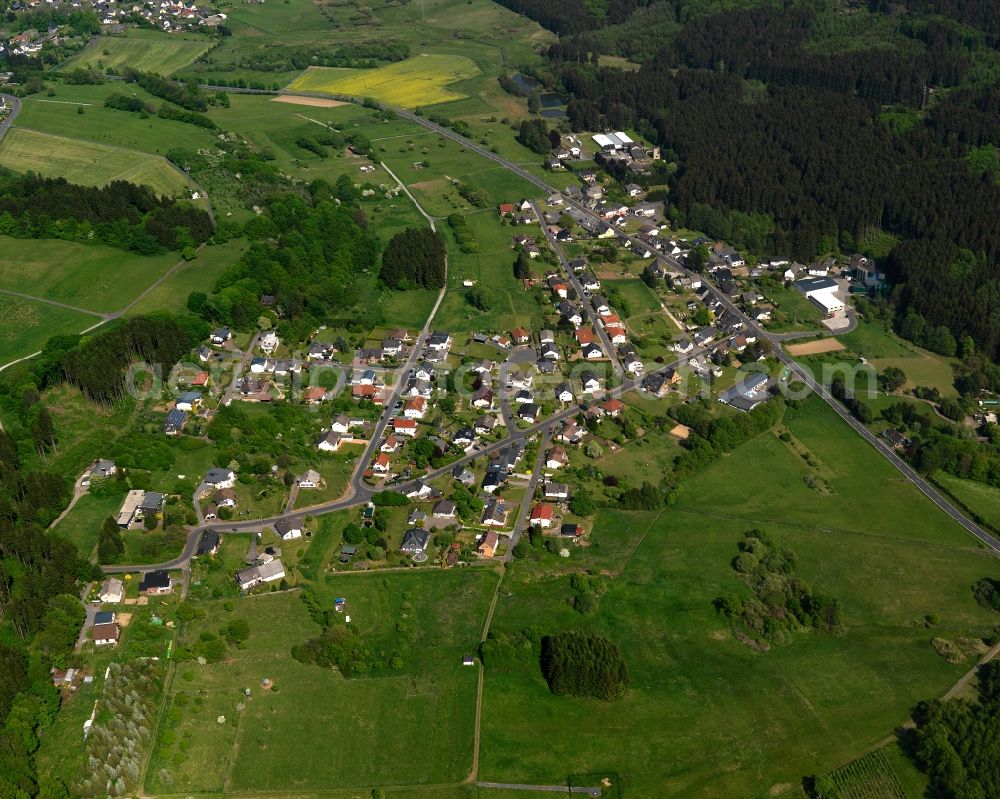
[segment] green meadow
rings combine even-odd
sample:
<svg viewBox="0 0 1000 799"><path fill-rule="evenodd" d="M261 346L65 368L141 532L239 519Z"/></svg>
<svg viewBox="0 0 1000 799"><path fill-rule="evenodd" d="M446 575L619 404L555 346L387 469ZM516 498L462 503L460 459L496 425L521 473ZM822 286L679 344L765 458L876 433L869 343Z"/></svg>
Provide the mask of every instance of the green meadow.
<svg viewBox="0 0 1000 799"><path fill-rule="evenodd" d="M629 664L633 685L624 699L612 702L552 696L535 666L487 671L480 780L558 784L573 772L617 771L626 797L761 797L796 792L804 776L831 770L891 733L919 699L941 695L971 664L951 665L933 651L930 638L987 634L996 620L975 602L968 587L983 575L1000 576L996 561L977 551L968 535L939 512L817 401L785 417L795 448L766 433L684 482L678 502L658 513L601 512L590 548L555 570L515 561L497 607L493 629L511 632L535 624L547 632L573 626L597 630L619 645ZM808 632L794 634L791 644L756 653L735 639L727 621L715 613L711 600L725 593L747 594L729 563L744 530L762 528L798 554L797 571L816 590L839 598L846 632L840 636ZM571 608L567 570L576 565L615 575L594 616L582 617ZM811 455L836 493L821 495L805 482L818 470L802 457L803 450ZM928 631L923 617L938 612L941 624Z"/></svg>
<svg viewBox="0 0 1000 799"><path fill-rule="evenodd" d="M78 333L100 321L100 317L57 307L41 302L0 294L0 361L2 365L40 350L48 339L58 335Z"/></svg>
<svg viewBox="0 0 1000 799"><path fill-rule="evenodd" d="M223 791L280 793L356 786L459 783L471 770L477 671L461 666L462 656L474 651L496 578L488 571L472 570L465 572L328 577L317 587L325 605L336 596L346 597L351 621L375 648L399 652L403 665L392 674L346 679L333 670L302 664L290 657L290 648L318 633L296 591L250 597L226 606L220 601L206 607L208 614L180 631L181 645L237 616L248 620L251 635L241 650L232 647L225 662L201 667L194 661L181 662L169 690L168 711L170 735L160 732L145 789L158 793ZM270 690L260 687L264 678L274 681ZM421 756L412 756L417 741Z"/></svg>
<svg viewBox="0 0 1000 799"><path fill-rule="evenodd" d="M178 257L176 253L148 257L105 246L50 240L33 240L29 245L23 240L0 236L0 288L58 301L97 312L112 312L120 310L177 263Z"/></svg>

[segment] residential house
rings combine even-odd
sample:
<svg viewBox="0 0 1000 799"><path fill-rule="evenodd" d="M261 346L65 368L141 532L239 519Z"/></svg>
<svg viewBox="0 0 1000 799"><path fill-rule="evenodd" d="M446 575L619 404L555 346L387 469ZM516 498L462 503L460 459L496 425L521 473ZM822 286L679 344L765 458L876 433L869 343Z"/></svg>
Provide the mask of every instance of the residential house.
<svg viewBox="0 0 1000 799"><path fill-rule="evenodd" d="M499 535L495 530L490 530L483 534L477 546L477 556L483 559L489 559L494 557L499 541Z"/></svg>
<svg viewBox="0 0 1000 799"><path fill-rule="evenodd" d="M236 571L236 581L241 591L247 591L259 585L283 579L286 575L281 559L275 559Z"/></svg>
<svg viewBox="0 0 1000 799"><path fill-rule="evenodd" d="M457 511L455 502L448 500L442 500L435 504L432 513L434 517L440 519L455 519Z"/></svg>
<svg viewBox="0 0 1000 799"><path fill-rule="evenodd" d="M401 448L401 443L397 437L393 434L389 434L383 441L380 447L380 452L389 454L397 452Z"/></svg>
<svg viewBox="0 0 1000 799"><path fill-rule="evenodd" d="M571 386L568 382L564 382L555 388L555 397L557 401L564 403L568 403L573 401L574 397Z"/></svg>
<svg viewBox="0 0 1000 799"><path fill-rule="evenodd" d="M203 481L206 485L213 486L216 488L229 488L234 486L236 481L235 473L230 469L214 467L208 470Z"/></svg>
<svg viewBox="0 0 1000 799"><path fill-rule="evenodd" d="M324 433L317 442L317 448L326 452L337 452L341 448L343 436L340 434L331 430Z"/></svg>
<svg viewBox="0 0 1000 799"><path fill-rule="evenodd" d="M492 433L497 423L495 418L483 415L477 418L474 423L473 428L477 435L487 435Z"/></svg>
<svg viewBox="0 0 1000 799"><path fill-rule="evenodd" d="M120 629L118 624L114 623L105 623L103 624L95 624L91 631L92 639L97 646L116 646L120 638Z"/></svg>
<svg viewBox="0 0 1000 799"><path fill-rule="evenodd" d="M494 526L501 527L505 525L509 514L509 510L504 499L497 497L493 497L488 503L484 509L481 521L484 526Z"/></svg>
<svg viewBox="0 0 1000 799"><path fill-rule="evenodd" d="M769 398L768 388L769 376L763 373L757 373L745 377L737 382L735 386L719 395L719 401L743 411L749 411Z"/></svg>
<svg viewBox="0 0 1000 799"><path fill-rule="evenodd" d="M563 537L578 538L583 535L584 532L583 527L576 523L564 523L560 526L559 535Z"/></svg>
<svg viewBox="0 0 1000 799"><path fill-rule="evenodd" d="M475 432L470 428L461 428L452 436L452 444L459 447L464 448L472 444L475 439Z"/></svg>
<svg viewBox="0 0 1000 799"><path fill-rule="evenodd" d="M425 411L426 400L421 396L416 396L410 398L404 405L403 413L405 418L418 420L423 418Z"/></svg>
<svg viewBox="0 0 1000 799"><path fill-rule="evenodd" d="M101 586L99 596L101 602L107 604L116 604L121 603L124 597L124 585L121 580L113 577L106 578Z"/></svg>
<svg viewBox="0 0 1000 799"><path fill-rule="evenodd" d="M520 345L524 345L530 343L530 333L522 327L516 327L511 332L511 337L514 343Z"/></svg>
<svg viewBox="0 0 1000 799"><path fill-rule="evenodd" d="M141 489L133 489L128 492L118 513L116 519L118 526L124 529L128 529L133 522L142 520L142 515L140 508L145 492Z"/></svg>
<svg viewBox="0 0 1000 799"><path fill-rule="evenodd" d="M525 403L518 408L517 415L522 420L534 424L538 419L541 413L541 409L540 406L534 403Z"/></svg>
<svg viewBox="0 0 1000 799"><path fill-rule="evenodd" d="M552 525L555 514L555 509L551 504L543 503L538 503L531 510L529 522L532 526L537 526L544 529L548 528Z"/></svg>
<svg viewBox="0 0 1000 799"><path fill-rule="evenodd" d="M603 403L602 403L600 407L604 413L616 419L623 412L626 406L620 399L610 399Z"/></svg>
<svg viewBox="0 0 1000 799"><path fill-rule="evenodd" d="M216 530L210 529L202 532L197 549L196 554L200 556L217 554L220 547L222 538L220 533Z"/></svg>
<svg viewBox="0 0 1000 799"><path fill-rule="evenodd" d="M276 532L282 540L291 540L301 538L303 533L301 518L297 517L284 517L277 520L274 524L274 528Z"/></svg>
<svg viewBox="0 0 1000 799"><path fill-rule="evenodd" d="M396 417L393 421L393 431L395 435L399 436L414 437L417 433L417 422L412 419Z"/></svg>
<svg viewBox="0 0 1000 799"><path fill-rule="evenodd" d="M298 478L297 484L300 489L314 489L319 488L322 482L322 477L319 472L309 468L302 476Z"/></svg>
<svg viewBox="0 0 1000 799"><path fill-rule="evenodd" d="M401 552L412 555L423 554L425 553L430 540L430 533L420 528L411 528L405 532L400 549Z"/></svg>
<svg viewBox="0 0 1000 799"><path fill-rule="evenodd" d="M164 433L169 436L174 436L179 435L186 423L187 417L187 413L176 407L166 413L163 425Z"/></svg>
<svg viewBox="0 0 1000 799"><path fill-rule="evenodd" d="M568 485L560 483L546 482L544 490L544 495L545 499L550 500L563 501L569 499L570 493Z"/></svg>
<svg viewBox="0 0 1000 799"><path fill-rule="evenodd" d="M210 341L212 344L220 346L231 340L232 336L230 329L227 326L211 331L210 337Z"/></svg>
<svg viewBox="0 0 1000 799"><path fill-rule="evenodd" d="M399 339L390 337L382 340L382 356L386 358L395 357L399 356L403 350L403 342Z"/></svg>
<svg viewBox="0 0 1000 799"><path fill-rule="evenodd" d="M168 594L172 592L172 579L168 571L164 570L157 570L144 573L139 586L139 593L147 595L155 595Z"/></svg>
<svg viewBox="0 0 1000 799"><path fill-rule="evenodd" d="M581 384L583 393L594 393L600 390L600 382L597 377L593 372L586 371L581 374Z"/></svg>
<svg viewBox="0 0 1000 799"><path fill-rule="evenodd" d="M565 449L559 446L552 446L547 452L545 458L545 466L550 469L563 468L568 464L569 460Z"/></svg>
<svg viewBox="0 0 1000 799"><path fill-rule="evenodd" d="M266 331L261 337L259 341L259 347L265 354L270 355L276 350L280 344L280 341L277 335L274 331Z"/></svg>

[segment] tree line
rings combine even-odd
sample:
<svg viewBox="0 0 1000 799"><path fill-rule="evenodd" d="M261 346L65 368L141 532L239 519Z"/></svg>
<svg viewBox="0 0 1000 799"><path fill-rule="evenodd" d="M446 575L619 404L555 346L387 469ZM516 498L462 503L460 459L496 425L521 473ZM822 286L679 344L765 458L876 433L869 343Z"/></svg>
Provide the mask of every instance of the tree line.
<svg viewBox="0 0 1000 799"><path fill-rule="evenodd" d="M20 238L49 238L83 242L97 241L117 248L151 254L203 243L212 235L212 223L207 213L189 204L157 196L150 188L117 180L102 187L84 186L70 183L62 178L44 178L35 174L17 175L6 170L0 170L0 233Z"/></svg>

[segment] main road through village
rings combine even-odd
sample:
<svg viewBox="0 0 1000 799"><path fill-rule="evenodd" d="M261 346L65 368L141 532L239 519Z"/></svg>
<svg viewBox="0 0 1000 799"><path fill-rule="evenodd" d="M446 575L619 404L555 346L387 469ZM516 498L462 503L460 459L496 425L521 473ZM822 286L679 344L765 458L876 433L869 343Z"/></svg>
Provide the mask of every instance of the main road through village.
<svg viewBox="0 0 1000 799"><path fill-rule="evenodd" d="M185 568L195 553L202 533L211 529L236 532L259 531L286 516L321 515L367 504L378 491L364 480L363 473L392 417L409 368L413 367L429 332L443 295L443 290L416 341L363 455L359 457L344 497L336 501L303 508L273 517L235 523L223 522L201 525L191 530L183 550L177 558L158 564L104 566L105 573L142 572L160 569ZM827 403L842 420L867 442L937 507L994 553L1000 554L1000 541L962 513L933 486L913 469L890 447L858 420L821 384L781 348L781 337L770 334L745 314L713 283L704 281L714 298L731 314L737 317L761 339L769 342L776 357L800 380ZM515 174L547 195L559 193L557 189L521 165L512 162L449 129L405 109L383 106L385 110L452 141ZM419 478L392 486L394 490L404 491L420 480L429 481L445 475L456 466L493 453L513 443L522 441L580 413L580 406L573 405L523 430L508 428L506 437L467 454L441 469L429 472ZM606 397L618 397L639 387L641 379L629 378L605 393ZM674 258L657 253L656 259L673 270L688 275L692 274ZM603 335L601 341L617 374L622 375L622 367L610 342ZM663 371L680 366L706 349L697 348L684 357L655 371ZM561 264L579 297L583 296L577 280L557 249ZM598 218L594 212L582 204L566 199L567 204L591 218ZM229 87L207 86L203 88L242 93L276 94L259 90L236 90ZM614 231L634 244L643 243L613 224ZM525 516L522 512L517 527L523 526ZM521 531L516 528L513 534L515 543ZM533 477L537 479L539 466L536 462ZM302 96L329 96L282 92ZM604 333L599 325L594 325L598 334ZM342 98L356 102L357 98Z"/></svg>

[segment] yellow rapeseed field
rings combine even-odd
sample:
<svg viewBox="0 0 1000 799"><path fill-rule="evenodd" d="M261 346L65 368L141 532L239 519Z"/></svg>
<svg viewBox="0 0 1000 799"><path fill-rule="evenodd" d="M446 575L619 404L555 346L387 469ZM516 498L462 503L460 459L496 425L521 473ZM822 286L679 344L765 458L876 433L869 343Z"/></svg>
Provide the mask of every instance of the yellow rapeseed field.
<svg viewBox="0 0 1000 799"><path fill-rule="evenodd" d="M463 99L466 95L446 88L453 83L480 75L480 70L473 61L465 57L442 54L429 54L415 56L400 62L370 70L354 70L319 67L310 67L287 87L290 91L316 92L372 98L398 106L412 108Z"/></svg>

